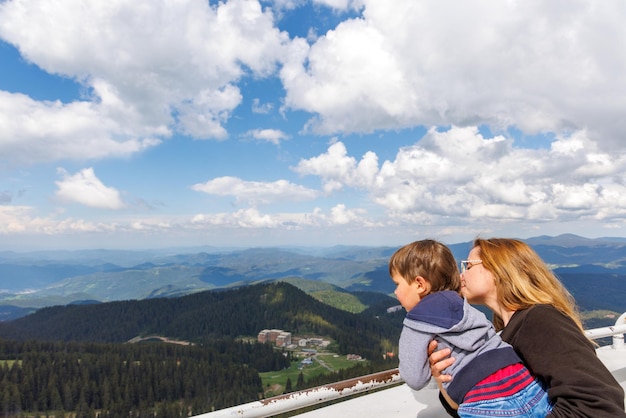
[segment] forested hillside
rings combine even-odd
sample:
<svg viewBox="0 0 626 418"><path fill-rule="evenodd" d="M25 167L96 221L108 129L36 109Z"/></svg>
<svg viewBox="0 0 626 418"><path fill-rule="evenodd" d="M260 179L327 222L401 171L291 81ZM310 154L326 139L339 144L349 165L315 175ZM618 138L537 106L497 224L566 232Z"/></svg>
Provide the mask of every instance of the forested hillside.
<svg viewBox="0 0 626 418"><path fill-rule="evenodd" d="M0 383L0 410L7 416L32 416L36 412L75 412L78 417L107 417L133 416L140 417L181 417L191 411L196 414L256 399L263 390L258 371L278 370L288 365L289 360L268 345L225 341L199 346L187 346L157 343L125 344L65 343L21 342L0 340Z"/></svg>
<svg viewBox="0 0 626 418"><path fill-rule="evenodd" d="M391 327L386 317L376 319L371 316L353 314L323 304L290 284L277 282L243 287L235 290L223 291L208 291L177 298L168 298L115 302L91 305L73 305L44 308L31 315L9 322L0 323L0 338L69 341L112 342L124 342L138 336L157 334L174 339L196 342L226 337L256 336L260 330L267 328L280 328L295 333L305 333L327 335L336 340L342 353L357 352L368 357L380 356L391 341L395 344L400 330L400 321Z"/></svg>
<svg viewBox="0 0 626 418"><path fill-rule="evenodd" d="M384 361L382 355L397 344L403 313L387 314L385 309L396 302L389 298L378 301L359 315L324 305L289 283L278 283L255 285L227 291L209 291L177 298L118 302L90 305L74 305L45 308L29 316L0 324L0 410L16 414L20 412L72 411L83 417L93 417L97 410L101 417L118 417L124 411L135 411L133 416L168 417L186 416L185 411L204 412L258 399L263 393L258 372L279 370L289 365L290 358L266 345L243 342L265 328L280 328L296 334L326 336L334 340L339 354L358 353L371 360L367 366L302 383L308 386L395 367L393 360ZM156 343L126 344L132 337L157 335L193 343L188 345Z"/></svg>

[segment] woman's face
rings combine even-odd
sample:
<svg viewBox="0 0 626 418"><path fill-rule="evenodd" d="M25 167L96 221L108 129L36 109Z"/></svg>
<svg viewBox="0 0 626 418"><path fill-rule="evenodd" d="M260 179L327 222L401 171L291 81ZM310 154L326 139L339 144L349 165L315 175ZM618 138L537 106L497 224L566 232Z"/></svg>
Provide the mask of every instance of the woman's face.
<svg viewBox="0 0 626 418"><path fill-rule="evenodd" d="M467 259L473 261L468 264L467 268L461 276L461 293L472 304L490 305L497 300L497 295L495 283L495 279L492 273L485 268L480 260L480 251L478 247L474 247L469 254Z"/></svg>

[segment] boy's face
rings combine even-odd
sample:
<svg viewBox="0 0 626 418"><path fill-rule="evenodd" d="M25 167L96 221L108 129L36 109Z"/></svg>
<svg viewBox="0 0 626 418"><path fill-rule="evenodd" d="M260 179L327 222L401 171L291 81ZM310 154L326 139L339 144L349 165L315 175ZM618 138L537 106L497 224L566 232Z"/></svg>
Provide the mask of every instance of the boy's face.
<svg viewBox="0 0 626 418"><path fill-rule="evenodd" d="M421 299L420 293L419 282L416 280L412 280L410 284L400 275L395 271L392 276L392 281L396 284L396 288L394 292L398 300L405 310L409 311L417 305Z"/></svg>

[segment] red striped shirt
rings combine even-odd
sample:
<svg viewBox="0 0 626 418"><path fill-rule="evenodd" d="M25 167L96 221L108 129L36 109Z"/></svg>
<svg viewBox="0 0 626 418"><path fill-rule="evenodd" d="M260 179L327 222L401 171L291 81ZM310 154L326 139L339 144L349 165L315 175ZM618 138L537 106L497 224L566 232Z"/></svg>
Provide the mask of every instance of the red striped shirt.
<svg viewBox="0 0 626 418"><path fill-rule="evenodd" d="M513 395L526 387L534 381L534 378L522 363L512 364L497 371L481 381L470 390L464 398L463 403L473 402L494 399Z"/></svg>

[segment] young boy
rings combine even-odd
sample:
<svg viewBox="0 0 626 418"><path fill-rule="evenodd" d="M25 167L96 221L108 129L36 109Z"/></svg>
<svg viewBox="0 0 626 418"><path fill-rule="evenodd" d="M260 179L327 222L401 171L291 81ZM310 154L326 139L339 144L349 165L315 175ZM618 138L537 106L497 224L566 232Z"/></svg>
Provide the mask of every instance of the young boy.
<svg viewBox="0 0 626 418"><path fill-rule="evenodd" d="M546 392L528 371L511 346L501 340L484 314L471 306L460 295L461 280L455 260L449 248L435 240L421 240L404 246L394 253L389 262L389 273L396 286L395 295L407 312L399 342L399 373L409 387L415 390L423 388L430 380L427 346L432 339L437 339L439 349L449 347L456 360L445 372L453 376L453 381L443 384L441 390L460 417L491 416L497 410L497 416L516 417L544 417L550 413L551 408Z"/></svg>

